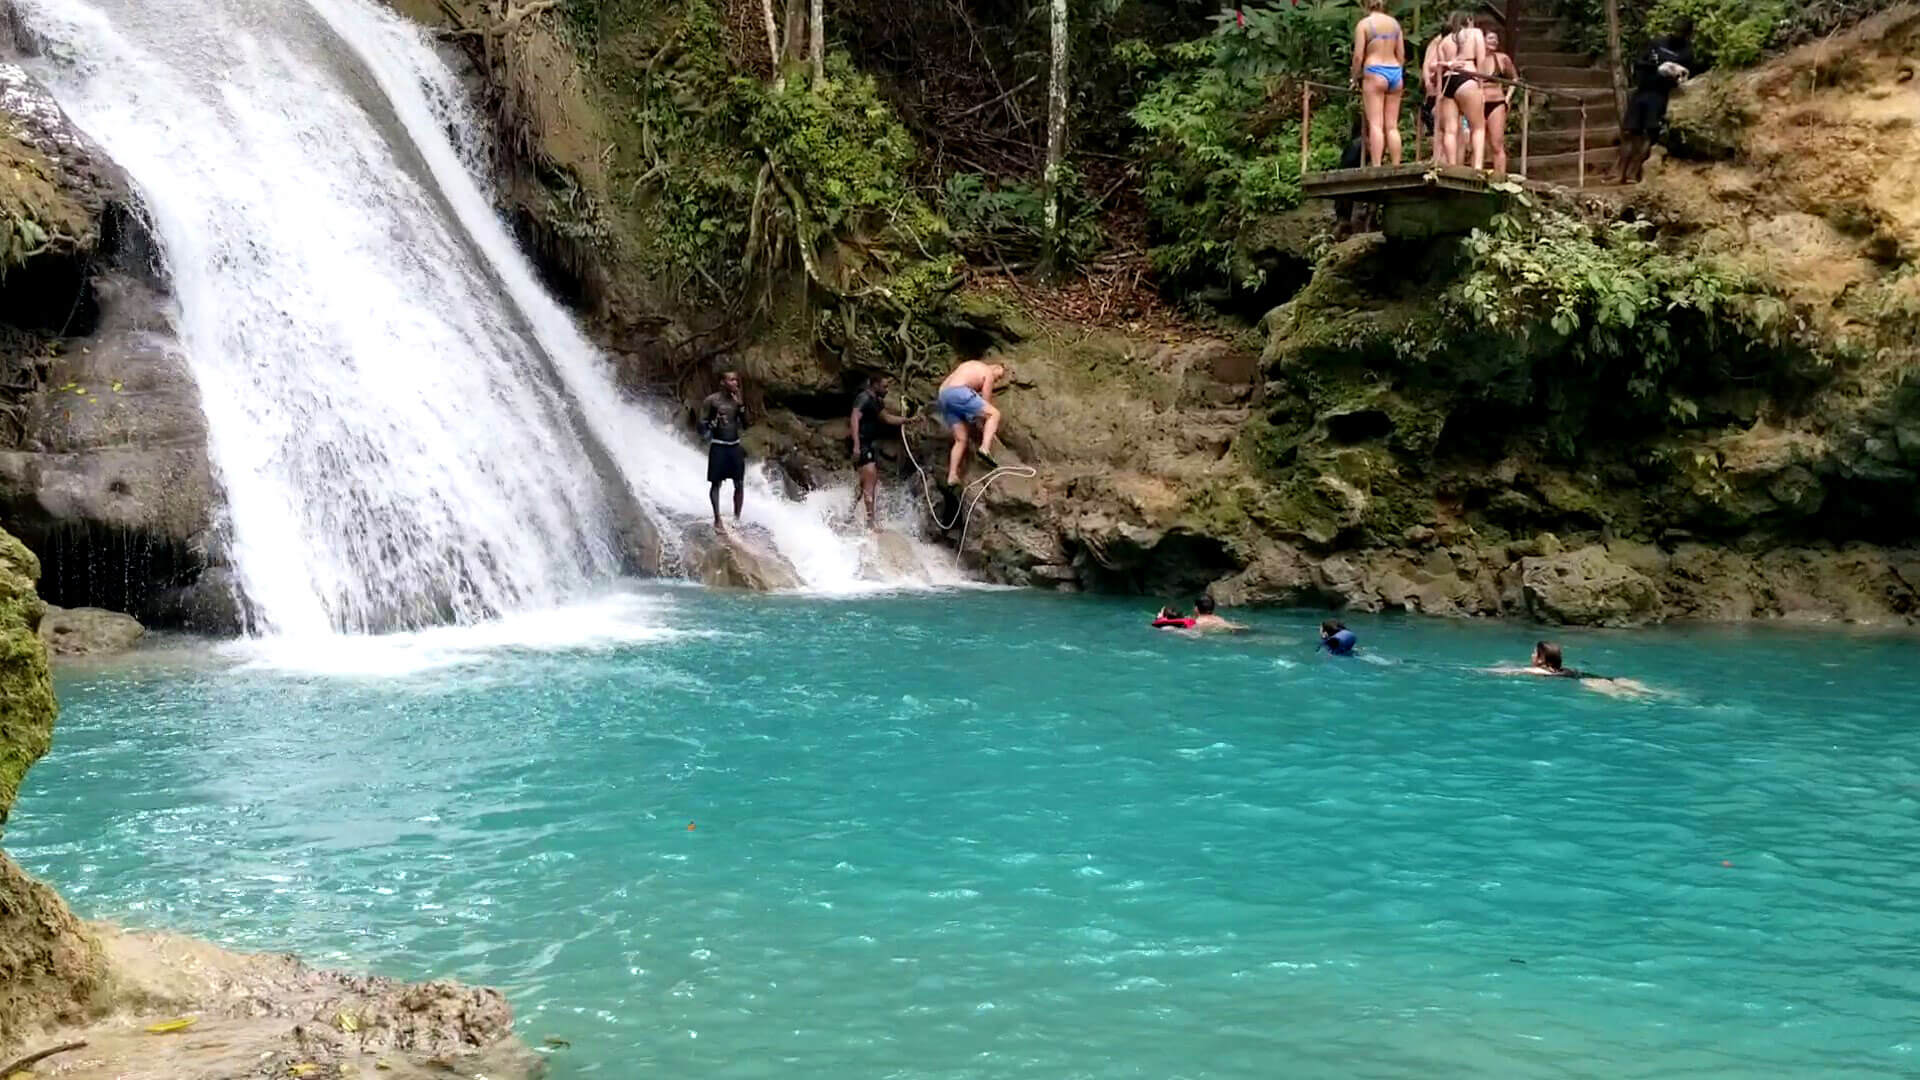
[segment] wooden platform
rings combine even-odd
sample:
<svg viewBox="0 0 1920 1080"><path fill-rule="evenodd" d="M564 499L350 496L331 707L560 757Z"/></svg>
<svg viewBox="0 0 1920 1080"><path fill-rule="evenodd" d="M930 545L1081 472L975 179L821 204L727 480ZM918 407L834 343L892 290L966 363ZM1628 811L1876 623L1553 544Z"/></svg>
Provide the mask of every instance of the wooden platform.
<svg viewBox="0 0 1920 1080"><path fill-rule="evenodd" d="M1511 175L1501 178L1463 166L1434 167L1426 163L1395 166L1366 167L1305 173L1302 179L1302 192L1306 198L1350 198L1368 201L1444 198L1460 195L1499 195L1492 188L1493 183L1503 181L1518 183L1532 190L1544 190L1552 185Z"/></svg>

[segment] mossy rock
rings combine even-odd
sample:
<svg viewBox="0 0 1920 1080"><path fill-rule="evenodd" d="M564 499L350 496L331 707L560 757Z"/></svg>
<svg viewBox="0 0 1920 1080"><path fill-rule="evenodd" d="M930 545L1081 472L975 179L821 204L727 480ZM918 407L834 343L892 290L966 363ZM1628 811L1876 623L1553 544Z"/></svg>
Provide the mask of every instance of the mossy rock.
<svg viewBox="0 0 1920 1080"><path fill-rule="evenodd" d="M28 768L49 750L56 709L45 648L36 632L45 609L34 588L40 572L38 559L13 536L0 531L0 826L4 825Z"/></svg>
<svg viewBox="0 0 1920 1080"><path fill-rule="evenodd" d="M1747 133L1755 117L1752 106L1734 83L1724 80L1714 80L1692 86L1675 97L1670 107L1665 142L1669 152L1681 160L1722 161L1738 158L1743 150Z"/></svg>

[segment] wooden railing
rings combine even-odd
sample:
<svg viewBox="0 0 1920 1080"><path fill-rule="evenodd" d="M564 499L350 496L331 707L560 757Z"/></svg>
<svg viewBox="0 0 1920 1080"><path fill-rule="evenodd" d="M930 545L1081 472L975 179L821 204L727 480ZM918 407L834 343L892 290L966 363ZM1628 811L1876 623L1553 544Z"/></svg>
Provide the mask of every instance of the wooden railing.
<svg viewBox="0 0 1920 1080"><path fill-rule="evenodd" d="M1480 75L1480 82L1504 85L1521 91L1519 109L1521 118L1519 168L1518 175L1523 179L1528 178L1530 159L1530 126L1533 96L1538 93L1548 105L1555 99L1572 100L1578 103L1580 116L1578 143L1578 187L1586 187L1590 95L1575 90L1550 88L1490 75ZM1360 92L1351 86L1339 86L1311 81L1302 81L1302 111L1300 173L1304 176L1309 170L1311 142L1312 97L1315 90L1350 95ZM1414 129L1414 152L1411 160L1418 163L1423 157L1422 135L1417 120ZM1361 134L1365 137L1364 120ZM1438 115L1435 120L1437 138ZM1511 0L1516 6L1521 0Z"/></svg>

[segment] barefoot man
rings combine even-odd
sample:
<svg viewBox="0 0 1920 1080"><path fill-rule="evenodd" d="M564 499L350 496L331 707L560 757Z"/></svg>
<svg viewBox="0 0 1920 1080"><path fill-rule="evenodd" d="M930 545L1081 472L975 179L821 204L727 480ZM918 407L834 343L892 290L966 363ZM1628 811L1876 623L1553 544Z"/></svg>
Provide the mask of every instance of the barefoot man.
<svg viewBox="0 0 1920 1080"><path fill-rule="evenodd" d="M741 435L751 421L743 400L738 372L728 370L721 375L721 390L704 399L700 421L700 431L709 443L708 478L714 529L723 530L720 506L720 494L722 483L730 479L733 484L733 510L736 523L741 518L744 500L743 485L746 456L741 445Z"/></svg>
<svg viewBox="0 0 1920 1080"><path fill-rule="evenodd" d="M852 451L859 481L855 504L864 503L871 528L879 532L876 508L878 469L875 444L889 428L898 428L906 419L887 410L886 399L890 381L887 375L876 373L869 378L867 387L856 396L850 416Z"/></svg>
<svg viewBox="0 0 1920 1080"><path fill-rule="evenodd" d="M940 422L950 430L953 439L947 481L948 486L959 486L963 472L971 423L984 422L979 449L982 454L991 453L1001 414L991 401L995 383L1006 375L1004 366L970 359L960 364L942 383L937 401Z"/></svg>

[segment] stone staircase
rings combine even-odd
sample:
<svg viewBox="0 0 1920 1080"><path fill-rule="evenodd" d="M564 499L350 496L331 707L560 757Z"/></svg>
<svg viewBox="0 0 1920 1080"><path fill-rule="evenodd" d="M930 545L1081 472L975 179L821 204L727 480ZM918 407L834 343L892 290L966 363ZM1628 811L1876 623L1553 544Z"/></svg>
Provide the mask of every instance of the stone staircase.
<svg viewBox="0 0 1920 1080"><path fill-rule="evenodd" d="M1586 100L1586 186L1603 186L1612 170L1620 138L1619 123L1609 68L1586 54L1565 50L1561 25L1556 18L1523 14L1507 27L1508 41L1522 81L1561 92L1544 105L1536 99L1529 140L1528 178L1571 186L1580 179L1580 99ZM1510 167L1519 170L1519 118L1517 114L1509 121Z"/></svg>

